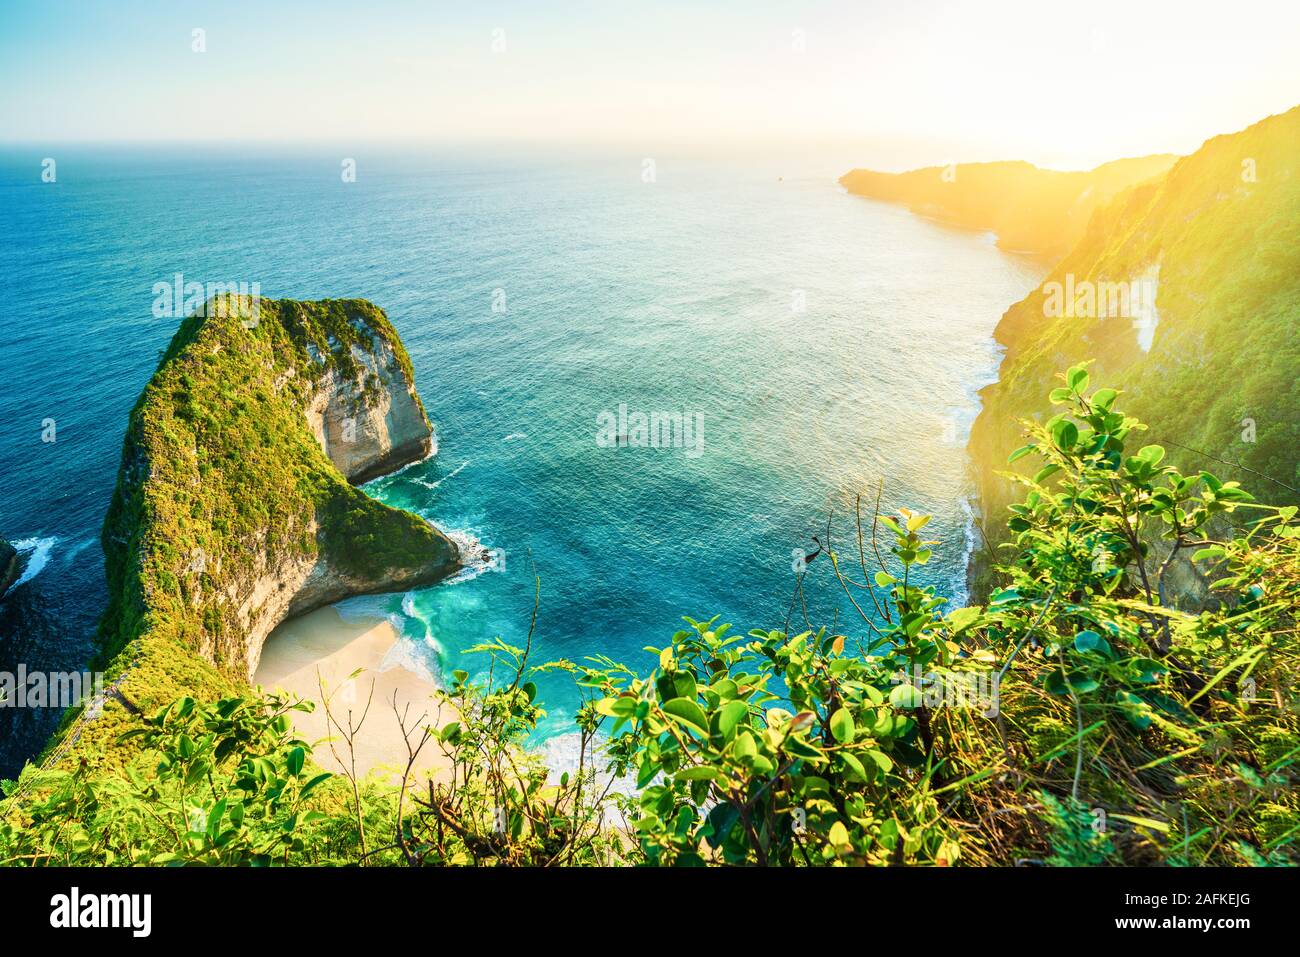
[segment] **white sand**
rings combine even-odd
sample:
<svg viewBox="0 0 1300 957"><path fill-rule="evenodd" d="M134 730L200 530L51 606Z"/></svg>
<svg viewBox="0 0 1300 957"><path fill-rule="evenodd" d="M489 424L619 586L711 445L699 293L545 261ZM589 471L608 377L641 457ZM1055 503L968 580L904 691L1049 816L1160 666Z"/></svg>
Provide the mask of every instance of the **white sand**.
<svg viewBox="0 0 1300 957"><path fill-rule="evenodd" d="M314 760L325 770L340 772L351 759L347 743L335 724L329 724L323 704L322 683L336 723L347 729L350 711L353 723L359 722L369 700L370 708L354 739L356 769L359 777L377 769L396 781L408 762L408 749L392 705L395 697L398 710L407 714L406 724L413 745L417 743L422 725L441 726L456 718L445 706L439 715L439 705L431 696L436 687L427 679L398 665L384 666L385 657L399 638L391 623L382 617L347 621L331 606L283 623L268 638L253 682L269 690L278 688L317 704L312 713L290 712L297 734L315 745ZM426 742L414 767L419 772L444 770L449 764L435 741Z"/></svg>

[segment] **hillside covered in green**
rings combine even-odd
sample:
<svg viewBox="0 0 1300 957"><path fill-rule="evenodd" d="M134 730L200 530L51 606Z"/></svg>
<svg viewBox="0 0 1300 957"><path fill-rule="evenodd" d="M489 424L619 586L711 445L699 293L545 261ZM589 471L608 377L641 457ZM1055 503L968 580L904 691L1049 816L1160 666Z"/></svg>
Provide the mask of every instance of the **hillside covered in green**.
<svg viewBox="0 0 1300 957"><path fill-rule="evenodd" d="M982 409L969 441L988 527L995 538L1020 491L998 474L1020 442L1020 420L1042 416L1041 396L1058 384L1054 375L1065 365L1092 358L1091 374L1122 391L1127 409L1152 425L1151 441L1165 444L1172 462L1191 472L1205 467L1249 484L1262 496L1283 503L1300 501L1300 297L1300 111L1298 107L1233 134L1218 136L1175 164L1166 175L1123 192L1093 217L1083 238L1053 270L1045 283L1005 313L994 334L1006 350L997 382L982 391ZM1096 292L1116 289L1153 301L1154 308L1111 308L1113 296L1079 297L1074 308L1061 308L1061 290Z"/></svg>
<svg viewBox="0 0 1300 957"><path fill-rule="evenodd" d="M917 213L962 228L994 231L1000 248L1051 258L1064 254L1081 237L1093 212L1122 190L1166 172L1176 159L1174 155L1164 154L1109 162L1090 171L1059 171L1042 169L1023 161L955 164L949 167L929 167L898 174L856 169L841 177L840 182L850 193L905 205Z"/></svg>
<svg viewBox="0 0 1300 957"><path fill-rule="evenodd" d="M132 715L183 694L220 695L247 685L266 636L282 619L363 592L396 590L440 580L459 567L455 544L422 518L378 503L348 481L324 448L322 436L348 436L332 456L363 473L398 449L418 458L431 449L431 429L414 389L410 361L385 313L364 300L254 301L233 296L208 302L205 313L185 319L129 417L118 481L102 534L111 603L100 622L101 660L111 682L110 694L90 709L103 713L69 715L79 755L92 763L115 761L115 738ZM416 427L401 435L385 431L396 407L405 408ZM63 746L66 732L56 736L49 753Z"/></svg>

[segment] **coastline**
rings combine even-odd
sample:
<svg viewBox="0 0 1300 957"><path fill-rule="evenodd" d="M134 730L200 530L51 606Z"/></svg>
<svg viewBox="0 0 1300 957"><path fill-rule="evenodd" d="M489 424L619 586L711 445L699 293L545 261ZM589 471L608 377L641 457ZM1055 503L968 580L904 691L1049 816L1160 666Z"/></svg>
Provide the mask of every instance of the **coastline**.
<svg viewBox="0 0 1300 957"><path fill-rule="evenodd" d="M431 698L437 687L430 678L408 669L400 662L400 637L389 619L372 616L347 619L332 605L283 622L269 636L252 683L267 690L280 689L315 704L314 711L290 713L297 734L316 745L314 759L325 771L342 772L350 758L347 744L327 717L323 704L328 698L334 719L346 725L350 712L355 722L366 716L355 738L356 771L360 777L377 771L392 781L398 780L408 761L407 747L393 707L407 714L407 723L413 743L422 724L442 724L454 717ZM450 765L435 742L425 744L413 769L420 775L444 772Z"/></svg>

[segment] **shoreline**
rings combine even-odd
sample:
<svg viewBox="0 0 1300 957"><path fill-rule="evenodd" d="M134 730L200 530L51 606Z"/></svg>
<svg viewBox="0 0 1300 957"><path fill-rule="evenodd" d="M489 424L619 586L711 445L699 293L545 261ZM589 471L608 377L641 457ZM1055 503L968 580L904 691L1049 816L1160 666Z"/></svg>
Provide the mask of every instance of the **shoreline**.
<svg viewBox="0 0 1300 957"><path fill-rule="evenodd" d="M359 778L376 771L395 783L407 765L408 751L394 708L407 714L407 728L413 743L418 740L418 728L425 724L443 724L455 717L431 698L438 686L428 677L406 668L399 661L401 638L389 619L371 615L348 620L332 605L283 622L268 637L259 666L250 683L268 690L281 689L316 705L312 712L290 712L296 733L314 745L314 760L325 770L341 773L353 759ZM434 741L426 742L412 770L422 776L446 771L451 766ZM347 726L349 713L356 722L365 718L355 736L355 752L350 755L348 745L325 712L324 703L327 699L335 721Z"/></svg>

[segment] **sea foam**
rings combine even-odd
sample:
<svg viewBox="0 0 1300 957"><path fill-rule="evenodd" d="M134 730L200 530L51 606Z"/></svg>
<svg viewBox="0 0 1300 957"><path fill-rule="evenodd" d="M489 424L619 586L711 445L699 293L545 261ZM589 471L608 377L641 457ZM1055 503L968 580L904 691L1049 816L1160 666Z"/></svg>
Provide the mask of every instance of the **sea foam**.
<svg viewBox="0 0 1300 957"><path fill-rule="evenodd" d="M33 580L48 564L54 545L59 541L56 536L46 538L32 538L15 541L11 543L13 547L20 555L29 553L24 571L12 587L16 588Z"/></svg>

